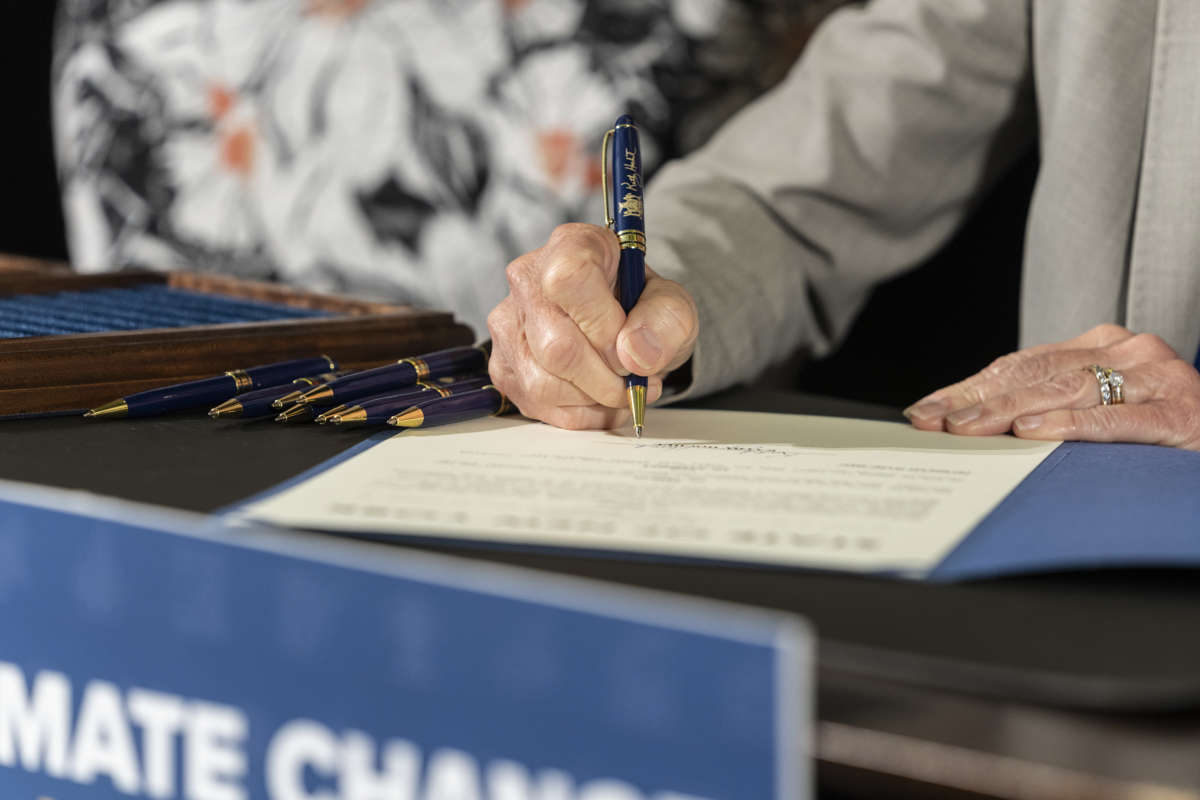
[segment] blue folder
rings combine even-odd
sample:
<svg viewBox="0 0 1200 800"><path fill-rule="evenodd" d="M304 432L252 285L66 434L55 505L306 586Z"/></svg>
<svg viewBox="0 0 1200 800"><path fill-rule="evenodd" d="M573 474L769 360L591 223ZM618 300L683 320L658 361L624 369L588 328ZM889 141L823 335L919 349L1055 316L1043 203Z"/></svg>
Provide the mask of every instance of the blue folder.
<svg viewBox="0 0 1200 800"><path fill-rule="evenodd" d="M935 580L960 580L1010 574L1113 567L1200 567L1200 453L1159 446L1068 442L1056 449L926 577Z"/></svg>

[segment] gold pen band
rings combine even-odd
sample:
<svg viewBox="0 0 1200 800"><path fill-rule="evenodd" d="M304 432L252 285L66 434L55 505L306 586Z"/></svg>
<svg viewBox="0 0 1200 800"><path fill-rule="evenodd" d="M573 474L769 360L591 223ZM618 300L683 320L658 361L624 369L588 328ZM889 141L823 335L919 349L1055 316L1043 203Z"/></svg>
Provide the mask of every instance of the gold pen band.
<svg viewBox="0 0 1200 800"><path fill-rule="evenodd" d="M505 394L495 386L492 384L487 384L480 389L493 389L500 397L500 404L496 411L490 416L498 416L507 413L512 407L509 400Z"/></svg>
<svg viewBox="0 0 1200 800"><path fill-rule="evenodd" d="M417 385L434 392L438 393L440 397L447 397L451 395L452 391L423 380L417 381Z"/></svg>
<svg viewBox="0 0 1200 800"><path fill-rule="evenodd" d="M224 374L235 380L235 392L239 393L253 388L253 379L247 374L245 370L239 369L225 372Z"/></svg>
<svg viewBox="0 0 1200 800"><path fill-rule="evenodd" d="M418 380L422 380L428 378L430 374L430 368L424 360L416 357L401 359L399 363L407 363L413 366L416 372L416 376Z"/></svg>
<svg viewBox="0 0 1200 800"><path fill-rule="evenodd" d="M646 238L644 233L640 231L632 229L625 229L617 232L618 237L621 249L636 249L646 252Z"/></svg>

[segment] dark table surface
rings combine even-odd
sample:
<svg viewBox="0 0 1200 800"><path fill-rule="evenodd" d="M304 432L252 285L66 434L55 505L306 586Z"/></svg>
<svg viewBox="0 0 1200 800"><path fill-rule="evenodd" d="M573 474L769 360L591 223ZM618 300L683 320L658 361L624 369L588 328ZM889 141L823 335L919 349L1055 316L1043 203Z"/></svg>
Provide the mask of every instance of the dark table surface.
<svg viewBox="0 0 1200 800"><path fill-rule="evenodd" d="M887 779L887 792L923 796L935 786L993 796L1121 796L1155 786L1200 787L1200 588L1196 572L1164 570L1045 575L943 585L857 575L579 557L448 547L453 554L791 611L805 615L819 630L821 656L819 746L823 783L868 797L876 779ZM279 425L269 421L217 422L198 416L96 422L69 417L0 421L0 478L76 489L193 511L210 512L245 499L351 447L377 431ZM903 420L893 409L789 393L740 390L692 404L705 407L795 412ZM1040 789L1026 795L1031 780Z"/></svg>

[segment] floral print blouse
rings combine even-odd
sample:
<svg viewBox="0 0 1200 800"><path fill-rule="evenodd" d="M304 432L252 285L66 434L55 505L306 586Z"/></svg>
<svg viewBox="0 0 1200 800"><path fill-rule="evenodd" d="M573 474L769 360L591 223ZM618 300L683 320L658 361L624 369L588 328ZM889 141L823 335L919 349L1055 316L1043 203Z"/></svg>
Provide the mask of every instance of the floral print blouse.
<svg viewBox="0 0 1200 800"><path fill-rule="evenodd" d="M134 266L168 269L217 270L246 277L283 280L311 288L450 309L484 337L486 313L505 295L504 265L516 255L539 246L559 222L601 220L599 150L603 133L621 112L639 120L647 170L700 144L722 120L781 76L826 0L60 0L54 83L55 135L71 257L77 268L91 271Z"/></svg>

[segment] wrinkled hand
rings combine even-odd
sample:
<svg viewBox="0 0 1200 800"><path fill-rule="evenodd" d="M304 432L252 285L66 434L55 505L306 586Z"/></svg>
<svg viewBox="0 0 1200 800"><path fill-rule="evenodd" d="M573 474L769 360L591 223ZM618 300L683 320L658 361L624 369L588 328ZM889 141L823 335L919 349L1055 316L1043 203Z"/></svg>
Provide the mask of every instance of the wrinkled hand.
<svg viewBox="0 0 1200 800"><path fill-rule="evenodd" d="M693 350L698 328L696 305L683 287L646 269L646 285L639 301L627 317L614 295L619 255L618 240L611 231L594 225L570 224L556 228L546 245L517 259L506 267L510 293L487 317L493 345L489 368L492 381L527 415L560 427L576 429L616 427L628 417L628 397L623 377L631 372L648 377L648 403L662 396L662 376L686 362Z"/></svg>
<svg viewBox="0 0 1200 800"><path fill-rule="evenodd" d="M936 391L904 411L916 428L968 435L991 435L1010 431L1023 439L1113 441L1158 444L1200 450L1200 373L1156 335L1134 333L1117 325L1101 325L1070 341L1024 349L1001 358L971 378ZM1124 373L1124 404L1101 406L1099 384L1089 366L1095 364Z"/></svg>

